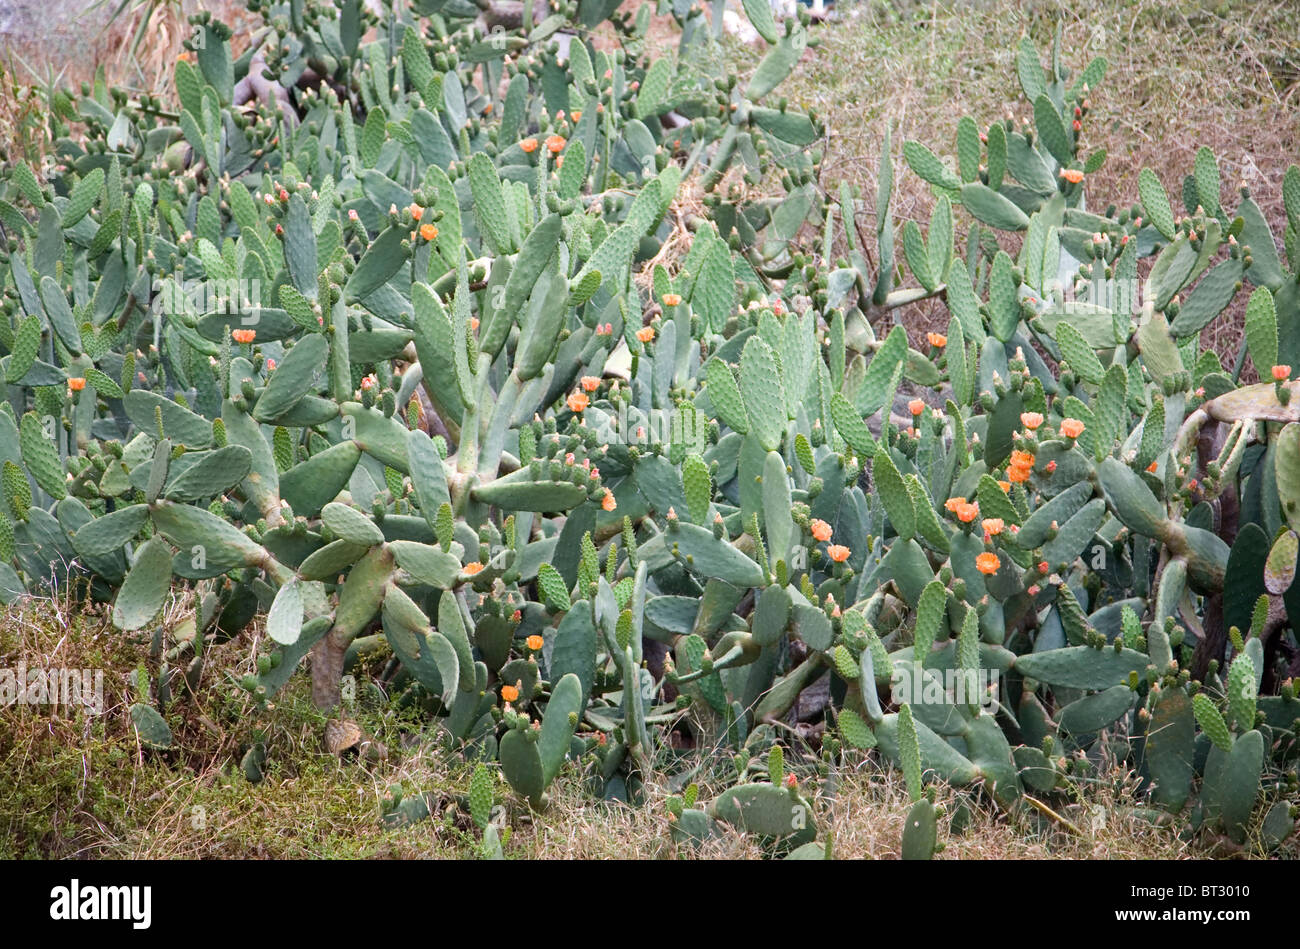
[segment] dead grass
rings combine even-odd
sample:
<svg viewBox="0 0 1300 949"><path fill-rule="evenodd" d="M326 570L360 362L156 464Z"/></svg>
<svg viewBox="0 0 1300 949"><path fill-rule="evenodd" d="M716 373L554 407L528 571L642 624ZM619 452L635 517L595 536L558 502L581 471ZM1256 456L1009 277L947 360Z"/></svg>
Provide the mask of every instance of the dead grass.
<svg viewBox="0 0 1300 949"><path fill-rule="evenodd" d="M955 154L956 126L964 114L983 126L1012 114L1019 120L1030 113L1015 76L1014 54L1022 36L1031 36L1045 59L1059 24L1064 62L1077 74L1094 56L1105 56L1110 65L1085 127L1085 150L1107 149L1107 164L1088 180L1093 210L1136 203L1138 171L1151 166L1176 199L1198 147L1208 144L1219 158L1225 197L1233 207L1238 182L1249 185L1280 241L1284 219L1280 183L1285 167L1300 158L1300 111L1295 107L1300 78L1300 7L1289 0L1232 0L1216 4L1186 0L1000 0L909 2L873 1L840 5L838 22L812 28L820 42L779 90L794 107L815 109L829 127L822 181L836 188L842 179L859 186L867 206L864 226L873 218L877 168L886 130L892 130L895 167L895 220L926 222L934 200L927 185L909 171L901 159L902 141L916 138L943 156ZM1206 331L1205 342L1229 361L1240 346L1243 299ZM915 339L948 323L946 309L936 300L907 308L901 315ZM729 38L732 62L743 76L756 64L756 52Z"/></svg>

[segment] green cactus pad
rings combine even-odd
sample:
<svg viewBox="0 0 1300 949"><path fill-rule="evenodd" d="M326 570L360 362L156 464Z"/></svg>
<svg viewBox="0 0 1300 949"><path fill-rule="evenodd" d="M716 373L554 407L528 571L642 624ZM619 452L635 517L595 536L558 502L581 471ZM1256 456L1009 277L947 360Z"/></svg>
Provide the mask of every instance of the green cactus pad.
<svg viewBox="0 0 1300 949"><path fill-rule="evenodd" d="M115 599L111 615L114 626L125 631L140 629L155 617L162 608L170 591L172 551L161 537L153 537L138 549L126 578Z"/></svg>
<svg viewBox="0 0 1300 949"><path fill-rule="evenodd" d="M1109 647L1098 649L1088 646L1074 646L1021 655L1015 660L1015 670L1028 677L1055 686L1082 689L1107 689L1127 679L1130 672L1143 673L1149 661L1145 654L1125 648L1118 651Z"/></svg>

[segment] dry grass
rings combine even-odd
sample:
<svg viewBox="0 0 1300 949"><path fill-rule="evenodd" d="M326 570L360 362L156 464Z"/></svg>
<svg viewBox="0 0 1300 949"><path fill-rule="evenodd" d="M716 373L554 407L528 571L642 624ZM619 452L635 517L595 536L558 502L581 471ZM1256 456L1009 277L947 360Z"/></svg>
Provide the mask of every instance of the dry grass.
<svg viewBox="0 0 1300 949"><path fill-rule="evenodd" d="M167 709L175 747L165 754L143 750L129 720L129 675L143 662L156 680L157 662L147 662L148 641L113 630L101 612L75 609L65 602L28 600L0 617L0 667L105 669L106 714L25 706L0 708L0 857L91 858L467 858L479 854L479 838L465 810L470 766L439 751L428 721L364 701L353 716L390 750L385 760L338 759L323 748L323 717L310 706L306 676L299 675L266 712L258 712L230 680L251 668L259 644L255 629L217 648L195 695ZM1132 778L1115 769L1105 769L1067 794L1051 799L1062 823L1029 809L1002 812L965 792L939 786L938 801L954 814L964 800L971 805L971 821L962 833L941 832L942 859L1011 858L1184 858L1205 856L1217 842L1199 837L1193 844L1144 817ZM496 799L507 807L507 856L518 859L738 859L764 856L756 840L729 831L694 852L671 843L664 785L646 786L641 806L594 800L580 773L571 766L552 787L548 810L534 815L500 782ZM896 859L908 802L901 776L865 757L839 775L834 794L802 764L791 759L837 858ZM379 817L394 784L407 794L428 793L436 816L405 827L386 828ZM238 769L243 750L258 739L268 748L264 781L251 785ZM708 801L727 784L704 767L700 801ZM173 625L186 615L183 601L170 610L163 625Z"/></svg>
<svg viewBox="0 0 1300 949"><path fill-rule="evenodd" d="M120 0L95 5L73 0L16 0L8 5L8 29L0 35L0 155L23 156L38 166L49 145L45 95L53 88L79 88L83 82L92 82L101 68L107 84L127 89L134 97L145 92L173 105L172 66L190 33L187 16L205 10L236 28L232 44L237 56L246 47L252 18L238 0L162 0L133 2L116 17L112 15Z"/></svg>
<svg viewBox="0 0 1300 949"><path fill-rule="evenodd" d="M795 107L815 109L829 127L822 181L835 189L841 179L860 186L871 219L880 151L887 130L892 130L895 165L895 220L926 222L934 200L926 184L908 171L901 159L901 142L917 138L942 156L955 154L956 123L967 114L983 126L1013 113L1018 120L1031 112L1015 80L1014 55L1022 36L1030 35L1045 58L1058 25L1061 29L1063 62L1076 73L1097 55L1111 63L1085 127L1084 150L1107 149L1105 167L1088 180L1094 210L1136 203L1138 171L1151 166L1176 198L1198 147L1208 144L1219 158L1225 196L1232 207L1238 182L1248 183L1280 240L1284 218L1279 182L1287 165L1300 159L1300 110L1296 106L1300 66L1300 7L1289 0L1232 0L1216 4L1191 0L1000 0L909 2L842 3L838 22L814 28L821 45L807 53L795 75L778 89ZM1239 347L1243 299L1206 332L1205 341L1230 359ZM901 315L915 339L948 323L943 303L931 301L909 308ZM753 68L755 53L731 39L731 60L742 75Z"/></svg>

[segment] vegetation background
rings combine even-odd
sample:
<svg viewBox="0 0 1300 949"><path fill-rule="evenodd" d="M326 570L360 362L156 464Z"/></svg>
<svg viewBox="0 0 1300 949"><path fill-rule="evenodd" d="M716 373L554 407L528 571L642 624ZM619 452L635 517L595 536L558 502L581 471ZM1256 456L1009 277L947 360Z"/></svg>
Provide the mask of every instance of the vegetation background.
<svg viewBox="0 0 1300 949"><path fill-rule="evenodd" d="M1219 155L1225 189L1250 186L1277 234L1284 220L1280 189L1252 186L1279 181L1287 165L1300 159L1300 7L1292 0L991 0L934 2L840 1L832 20L814 29L821 41L782 89L795 107L815 109L830 131L824 172L857 183L869 198L886 129L939 147L951 142L962 114L986 125L1020 102L1011 57L1024 34L1045 48L1059 27L1070 63L1104 55L1110 62L1104 89L1094 102L1088 147L1108 150L1099 191L1137 201L1137 172L1147 165L1164 181L1178 181L1202 144ZM358 721L391 749L386 760L341 762L321 746L324 717L313 709L302 675L263 722L249 719L243 695L212 673L168 756L144 756L129 723L127 678L148 647L113 629L105 614L74 611L58 601L30 601L0 616L0 669L17 665L105 669L106 715L14 706L0 709L0 857L451 857L477 854L477 837L453 815L390 832L379 821L380 803L392 785L432 794L442 814L468 786L468 773L453 773L420 742L419 724L359 710ZM235 52L240 52L240 3L185 0L113 0L84 9L76 0L0 0L0 159L23 154L35 161L45 109L41 90L89 80L100 67L111 82L171 99L171 65L182 48L186 15L203 8L236 27ZM983 813L939 855L946 858L1023 857L1177 858L1230 854L1221 842L1190 846L1133 807L1134 778L1111 768L1062 813L1016 818ZM664 808L594 804L562 778L554 790L554 806L540 819L513 808L507 857L673 857ZM900 775L866 765L846 778L833 802L821 802L840 857L896 857L907 797ZM894 216L927 221L932 198L917 176L900 176ZM263 783L250 786L237 771L240 750L259 738L274 748ZM209 668L253 672L260 633L245 632ZM927 302L901 312L914 341L948 323L941 302ZM1242 313L1230 313L1207 328L1207 343L1231 360L1239 346ZM718 53L741 78L757 65L756 51L727 36ZM704 856L759 856L757 847L737 834L712 842ZM1297 856L1294 837L1282 856Z"/></svg>

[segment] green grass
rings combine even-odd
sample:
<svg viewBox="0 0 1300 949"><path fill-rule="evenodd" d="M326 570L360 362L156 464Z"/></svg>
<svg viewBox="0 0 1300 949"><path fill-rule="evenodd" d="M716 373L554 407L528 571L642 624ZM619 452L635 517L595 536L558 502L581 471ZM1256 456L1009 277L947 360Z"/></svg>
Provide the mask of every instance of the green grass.
<svg viewBox="0 0 1300 949"><path fill-rule="evenodd" d="M47 601L28 601L0 618L0 670L26 660L29 667L104 668L107 712L102 716L38 707L0 706L0 852L1 858L473 858L480 855L480 836L467 811L471 764L440 749L434 727L424 718L396 710L370 689L349 715L388 750L383 760L334 756L323 747L325 717L311 706L307 677L300 673L270 707L260 712L224 673L251 662L259 644L256 628L215 649L196 693L175 700L165 712L175 740L166 753L143 749L130 723L128 678L143 661L156 683L157 664L146 660L149 645L112 630L99 610L76 612ZM1141 804L1133 777L1106 765L1052 800L1053 817L1025 808L1010 814L976 801L968 830L944 834L943 858L1182 858L1237 851L1210 837L1182 840L1165 818L1155 822ZM699 855L672 844L665 801L671 789L658 783L646 786L642 806L600 801L590 795L579 767L571 764L552 787L548 809L534 814L498 778L495 801L505 807L508 858L749 858L763 855L755 841L733 832L710 842ZM818 820L841 858L896 858L908 801L901 776L863 756L840 773L834 792L813 773L812 760L791 753L787 761L814 802ZM407 795L428 794L435 816L411 825L387 828L381 818L394 786ZM720 750L701 768L702 803L725 787L728 757ZM239 767L245 750L260 739L267 753L263 779L252 784ZM939 799L952 813L970 794L940 787ZM698 752L688 752L679 764L695 764Z"/></svg>

